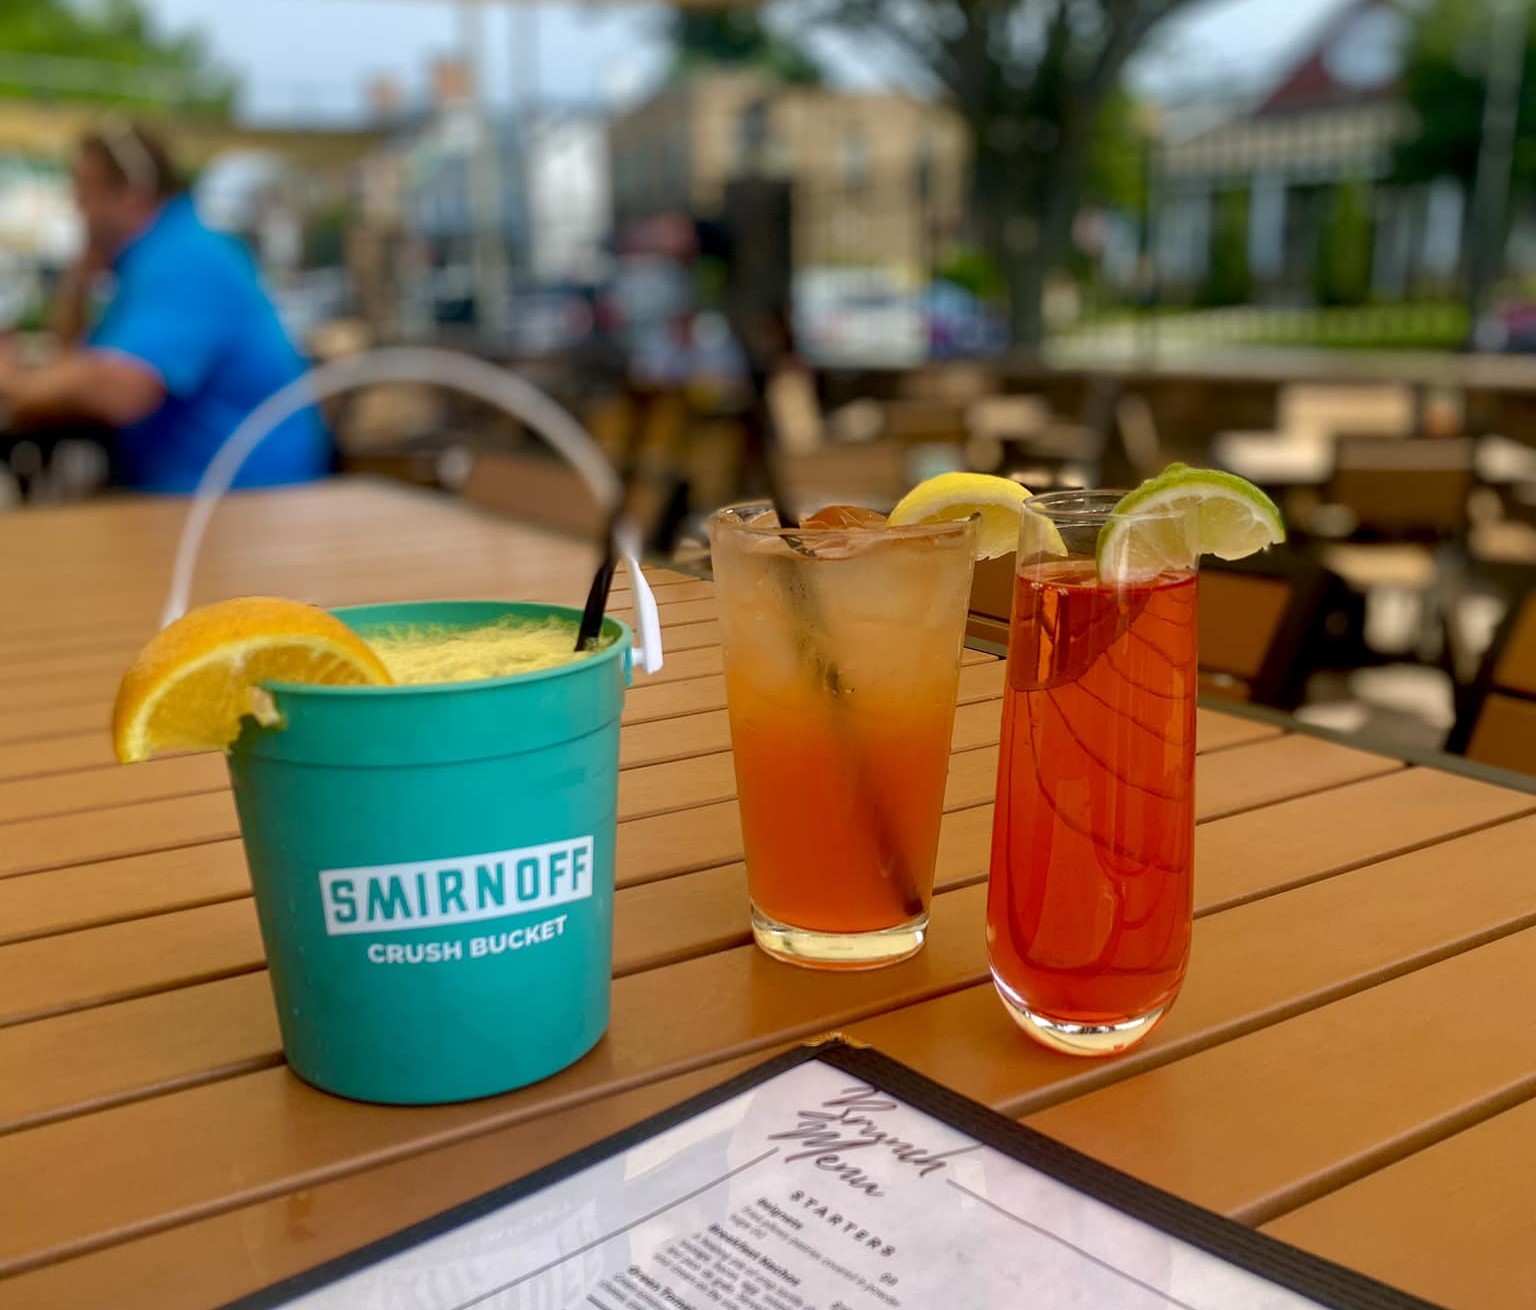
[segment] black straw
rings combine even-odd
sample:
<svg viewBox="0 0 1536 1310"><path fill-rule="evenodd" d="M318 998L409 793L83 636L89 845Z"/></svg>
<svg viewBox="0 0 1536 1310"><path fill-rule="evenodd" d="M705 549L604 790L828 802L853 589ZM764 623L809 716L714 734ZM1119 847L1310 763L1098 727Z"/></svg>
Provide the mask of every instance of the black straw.
<svg viewBox="0 0 1536 1310"><path fill-rule="evenodd" d="M618 561L614 538L617 516L609 522L603 559L595 574L587 595L575 645L576 651L587 651L595 648L599 637Z"/></svg>
<svg viewBox="0 0 1536 1310"><path fill-rule="evenodd" d="M639 441L648 423L657 395L626 395L628 419L628 434L623 453L616 462L620 493L612 513L605 523L602 542L603 556L589 588L575 645L576 651L587 651L596 648L618 562L617 533L630 504L637 471Z"/></svg>

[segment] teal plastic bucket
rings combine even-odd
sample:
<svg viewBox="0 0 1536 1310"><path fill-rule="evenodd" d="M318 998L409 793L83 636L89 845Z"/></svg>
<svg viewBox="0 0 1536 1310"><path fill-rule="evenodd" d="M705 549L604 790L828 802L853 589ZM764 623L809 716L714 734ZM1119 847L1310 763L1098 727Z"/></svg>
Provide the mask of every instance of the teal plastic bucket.
<svg viewBox="0 0 1536 1310"><path fill-rule="evenodd" d="M287 1059L297 1075L327 1091L362 1100L398 1104L447 1103L506 1091L552 1075L589 1051L606 1029L609 1009L619 723L631 662L630 628L610 617L603 631L613 642L587 659L552 670L445 686L345 687L281 684L271 688L283 725L265 729L248 720L228 759ZM476 626L507 617L580 619L580 611L557 606L495 602L433 602L344 608L334 612L359 633L405 624Z"/></svg>

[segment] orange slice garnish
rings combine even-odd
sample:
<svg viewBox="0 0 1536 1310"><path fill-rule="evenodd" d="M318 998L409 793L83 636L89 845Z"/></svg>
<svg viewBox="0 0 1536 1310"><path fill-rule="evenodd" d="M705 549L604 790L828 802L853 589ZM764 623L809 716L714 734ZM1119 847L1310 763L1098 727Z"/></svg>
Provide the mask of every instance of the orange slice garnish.
<svg viewBox="0 0 1536 1310"><path fill-rule="evenodd" d="M161 631L146 645L120 685L112 717L113 746L119 761L137 762L164 751L223 749L237 738L244 716L270 717L270 703L261 686L272 681L344 685L390 684L390 673L361 637L334 616L315 606L280 598L244 597L198 607Z"/></svg>

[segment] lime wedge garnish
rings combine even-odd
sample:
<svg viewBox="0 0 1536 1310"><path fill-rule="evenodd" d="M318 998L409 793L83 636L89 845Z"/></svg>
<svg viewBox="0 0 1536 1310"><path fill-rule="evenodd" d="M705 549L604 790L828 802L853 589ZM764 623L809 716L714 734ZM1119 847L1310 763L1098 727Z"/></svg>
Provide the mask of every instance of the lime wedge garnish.
<svg viewBox="0 0 1536 1310"><path fill-rule="evenodd" d="M1116 582L1132 582L1149 578L1167 569L1189 568L1200 555L1213 554L1227 561L1245 557L1286 539L1280 510L1259 488L1234 474L1174 464L1123 497L1114 508L1115 518L1100 532L1096 555L1099 577Z"/></svg>
<svg viewBox="0 0 1536 1310"><path fill-rule="evenodd" d="M896 527L980 518L980 525L974 554L977 560L996 558L1018 549L1025 558L1035 555L1066 556L1067 549L1054 525L1041 515L1024 513L1024 504L1031 492L1010 479L978 473L949 472L922 481L902 498L890 513L887 522Z"/></svg>

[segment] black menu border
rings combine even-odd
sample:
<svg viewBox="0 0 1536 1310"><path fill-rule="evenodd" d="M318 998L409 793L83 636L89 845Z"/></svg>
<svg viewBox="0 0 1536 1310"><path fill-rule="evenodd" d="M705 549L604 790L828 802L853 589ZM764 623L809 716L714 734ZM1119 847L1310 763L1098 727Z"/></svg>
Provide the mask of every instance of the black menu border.
<svg viewBox="0 0 1536 1310"><path fill-rule="evenodd" d="M958 1094L877 1051L835 1038L783 1053L723 1083L519 1179L363 1247L232 1302L223 1310L277 1310L299 1297L433 1239L553 1185L601 1161L631 1149L799 1065L818 1059L890 1094L996 1150L1068 1186L1229 1263L1335 1310L1443 1310L1434 1304L1269 1237L1147 1184Z"/></svg>

